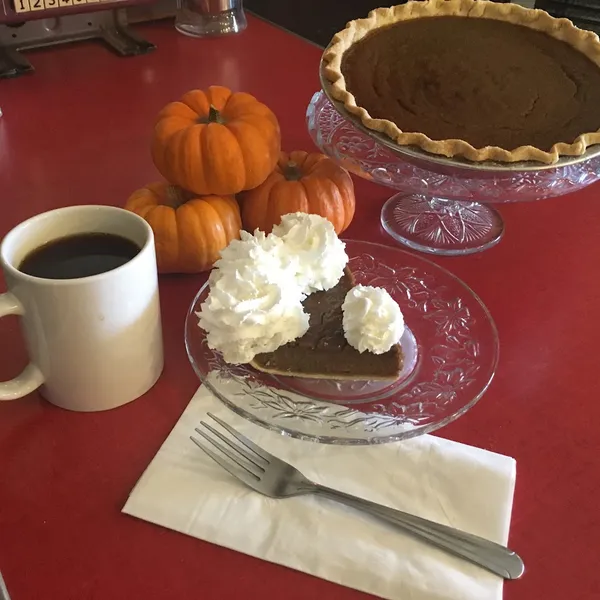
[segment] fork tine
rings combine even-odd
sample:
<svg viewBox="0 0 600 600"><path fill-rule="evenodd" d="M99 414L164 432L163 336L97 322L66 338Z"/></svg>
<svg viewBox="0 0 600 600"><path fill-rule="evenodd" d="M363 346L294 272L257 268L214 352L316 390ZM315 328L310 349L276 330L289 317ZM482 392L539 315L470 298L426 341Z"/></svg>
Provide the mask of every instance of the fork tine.
<svg viewBox="0 0 600 600"><path fill-rule="evenodd" d="M243 455L236 452L238 451L233 452L227 448L227 447L199 428L195 428L195 431L202 436L202 437L223 454L240 467L244 469L254 476L259 480L264 473L264 469L254 464L254 463L245 461ZM230 444L233 450L237 449ZM206 425L203 421L201 424Z"/></svg>
<svg viewBox="0 0 600 600"><path fill-rule="evenodd" d="M249 438L235 430L235 429L219 418L209 412L206 415L210 417L225 429L233 436L259 457L268 463L273 460L274 457L251 441Z"/></svg>
<svg viewBox="0 0 600 600"><path fill-rule="evenodd" d="M247 451L239 444L225 436L210 425L202 420L200 424L226 444L233 450L243 457L253 465L263 471L266 466L268 466L268 462L266 463L259 457L254 454Z"/></svg>
<svg viewBox="0 0 600 600"><path fill-rule="evenodd" d="M239 469L218 455L192 436L190 436L191 441L195 443L199 448L227 472L250 487L254 488L259 478L246 470Z"/></svg>

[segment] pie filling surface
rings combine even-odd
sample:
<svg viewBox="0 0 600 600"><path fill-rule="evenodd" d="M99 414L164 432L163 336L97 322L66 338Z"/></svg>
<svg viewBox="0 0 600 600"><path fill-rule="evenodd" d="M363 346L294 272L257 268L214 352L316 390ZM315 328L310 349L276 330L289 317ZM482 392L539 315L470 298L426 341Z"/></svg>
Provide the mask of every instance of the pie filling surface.
<svg viewBox="0 0 600 600"><path fill-rule="evenodd" d="M528 145L548 151L556 142L572 143L580 134L600 130L600 68L582 53L561 40L527 27L493 19L441 16L405 20L374 30L352 46L344 55L341 67L348 91L355 96L356 104L366 109L372 117L393 121L402 131L423 133L433 140L461 139L476 147L495 146L510 150Z"/></svg>

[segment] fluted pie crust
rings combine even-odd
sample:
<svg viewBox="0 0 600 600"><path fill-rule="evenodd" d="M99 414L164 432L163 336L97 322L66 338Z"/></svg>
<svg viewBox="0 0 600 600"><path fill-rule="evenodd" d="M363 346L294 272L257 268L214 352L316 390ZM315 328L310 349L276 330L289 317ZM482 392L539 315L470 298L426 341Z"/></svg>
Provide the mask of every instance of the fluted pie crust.
<svg viewBox="0 0 600 600"><path fill-rule="evenodd" d="M561 156L582 156L589 146L600 143L600 130L580 133L572 143L558 140L549 148L544 149L529 145L522 145L513 149L492 145L476 147L467 141L459 139L432 139L423 133L404 131L393 121L383 118L374 118L367 110L358 104L351 90L347 88L347 81L343 71L343 56L358 42L374 31L403 21L440 16L492 19L523 26L546 34L568 44L586 56L600 69L600 40L595 33L577 28L568 19L558 19L541 10L526 9L513 3L504 4L479 0L424 0L387 8L381 8L371 11L367 18L350 21L344 30L335 35L323 55L323 72L330 85L329 91L332 97L343 103L347 111L359 117L363 124L368 128L385 134L401 146L417 146L430 153L450 157L463 157L474 162L493 161L510 163L520 161L535 161L547 164L555 163ZM552 130L552 122L547 127Z"/></svg>

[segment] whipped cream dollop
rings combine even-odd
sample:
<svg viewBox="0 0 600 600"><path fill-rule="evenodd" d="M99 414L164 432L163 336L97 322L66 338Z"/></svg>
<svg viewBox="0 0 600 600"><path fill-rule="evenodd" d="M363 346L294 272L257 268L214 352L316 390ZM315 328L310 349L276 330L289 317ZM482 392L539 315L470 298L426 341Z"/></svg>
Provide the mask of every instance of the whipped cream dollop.
<svg viewBox="0 0 600 600"><path fill-rule="evenodd" d="M205 330L209 347L221 352L226 362L236 364L248 363L259 353L274 351L280 346L302 336L308 330L309 318L302 307L303 293L296 283L297 259L289 255L282 240L276 236L257 230L252 234L242 231L239 240L232 240L222 253L209 277L210 291L198 314L200 327Z"/></svg>
<svg viewBox="0 0 600 600"><path fill-rule="evenodd" d="M262 231L256 229L253 235L245 231L240 231L240 239L234 239L220 252L220 258L216 261L209 277L209 283L211 287L224 274L240 273L244 268L252 268L258 272L263 273L268 280L274 283L284 282L288 284L294 280L298 267L298 258L291 255L280 238L271 234L267 235Z"/></svg>
<svg viewBox="0 0 600 600"><path fill-rule="evenodd" d="M297 259L296 271L296 280L303 293L308 295L316 291L331 289L338 283L348 262L348 257L345 250L345 244L339 239L331 222L325 218L318 215L297 212L287 214L282 217L280 224L274 227L272 233L283 241L288 255L293 256Z"/></svg>
<svg viewBox="0 0 600 600"><path fill-rule="evenodd" d="M285 285L283 281L278 281L273 270L258 269L253 265L243 265L239 268L232 268L228 265L213 280L209 294L199 313L199 326L207 332L207 342L210 348L219 350L226 362L235 364L248 363L259 353L274 351L280 346L304 335L309 325L309 316L304 311L301 302L303 297L298 288L292 282Z"/></svg>
<svg viewBox="0 0 600 600"><path fill-rule="evenodd" d="M398 305L385 289L371 286L357 285L348 292L342 306L343 316L343 327L346 339L350 345L360 352L368 351L378 354L386 353L393 345L398 343L404 332L405 327L402 313Z"/></svg>

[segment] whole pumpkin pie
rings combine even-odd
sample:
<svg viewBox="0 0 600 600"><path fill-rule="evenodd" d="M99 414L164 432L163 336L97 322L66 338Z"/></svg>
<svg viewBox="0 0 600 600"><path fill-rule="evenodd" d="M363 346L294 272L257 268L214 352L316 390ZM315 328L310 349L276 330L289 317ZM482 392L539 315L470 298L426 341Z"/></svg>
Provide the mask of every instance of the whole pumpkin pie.
<svg viewBox="0 0 600 600"><path fill-rule="evenodd" d="M450 157L459 156L474 161L491 160L505 162L532 160L548 164L556 162L560 156L580 156L591 145L600 143L600 40L596 34L579 29L566 19L557 19L540 10L530 10L514 4L499 4L482 0L426 0L372 11L367 18L351 21L344 30L336 34L323 56L324 74L330 83L330 93L369 128L384 133L400 145L416 145L428 152Z"/></svg>

